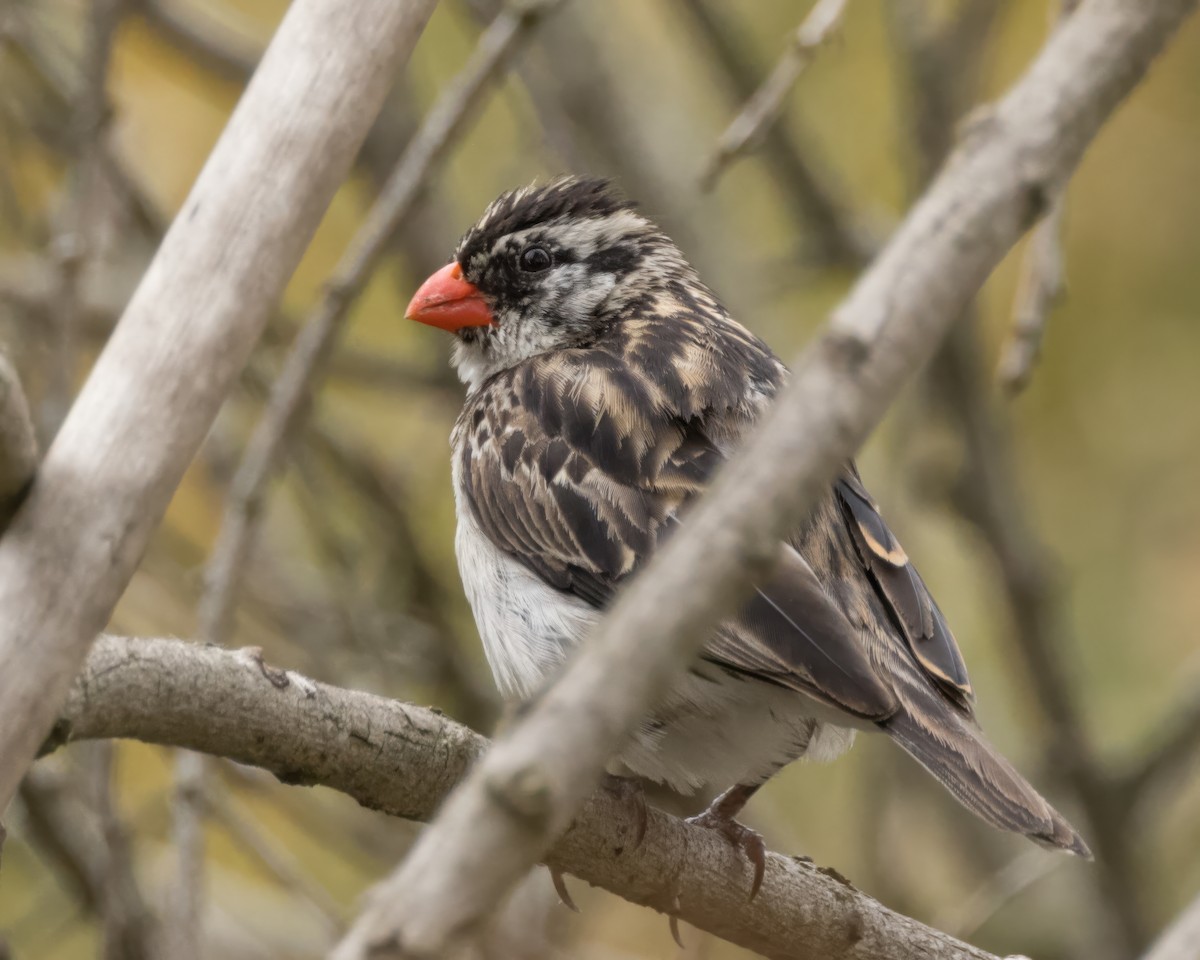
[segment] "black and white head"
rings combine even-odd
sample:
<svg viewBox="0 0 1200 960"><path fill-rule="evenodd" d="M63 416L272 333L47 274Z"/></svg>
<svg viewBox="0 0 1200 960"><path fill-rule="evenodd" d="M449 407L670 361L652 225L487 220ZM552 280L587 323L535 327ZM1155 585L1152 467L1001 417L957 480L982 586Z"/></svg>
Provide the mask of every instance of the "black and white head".
<svg viewBox="0 0 1200 960"><path fill-rule="evenodd" d="M452 262L434 274L416 292L405 316L456 333L454 364L462 379L472 390L494 374L540 353L593 343L630 304L651 294L670 278L691 273L677 248L653 223L635 211L633 203L618 196L604 180L569 178L511 191L496 199L461 239Z"/></svg>

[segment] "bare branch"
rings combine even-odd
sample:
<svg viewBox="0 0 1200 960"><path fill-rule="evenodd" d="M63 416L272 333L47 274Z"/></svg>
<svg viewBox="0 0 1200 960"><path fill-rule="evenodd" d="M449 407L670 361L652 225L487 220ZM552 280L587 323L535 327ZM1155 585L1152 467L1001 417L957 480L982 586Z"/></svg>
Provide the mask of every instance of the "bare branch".
<svg viewBox="0 0 1200 960"><path fill-rule="evenodd" d="M812 234L812 259L822 265L861 268L871 260L880 245L878 239L856 216L841 185L837 183L810 143L786 125L771 124L762 133L763 157L782 187L783 194L792 204L797 221ZM714 54L714 59L726 76L732 92L740 103L753 96L757 83L755 65L732 36L728 5L710 0L678 0Z"/></svg>
<svg viewBox="0 0 1200 960"><path fill-rule="evenodd" d="M203 924L205 868L204 798L207 763L205 756L189 751L181 751L176 754L171 812L171 836L174 848L174 875L166 905L166 912L169 919L165 930L170 956L176 960L198 960L203 954Z"/></svg>
<svg viewBox="0 0 1200 960"><path fill-rule="evenodd" d="M243 364L386 93L389 75L413 47L435 0L371 3L372 15L347 20L343 5L332 0L297 0L289 9L264 59L54 442L34 486L0 546L0 808L7 805L97 632L105 624L182 475Z"/></svg>
<svg viewBox="0 0 1200 960"><path fill-rule="evenodd" d="M64 770L37 767L21 782L20 793L28 836L86 911L104 918L104 957L113 960L149 960L157 956L157 924L137 885L132 868L127 832L104 798L97 806L86 803L87 790L82 788L78 778Z"/></svg>
<svg viewBox="0 0 1200 960"><path fill-rule="evenodd" d="M82 75L72 95L71 146L75 161L69 177L68 199L60 228L51 242L51 254L56 265L58 285L53 319L55 346L46 396L41 406L46 435L53 436L69 407L74 387L80 306L79 288L81 276L95 255L104 171L103 160L110 109L106 85L114 37L123 14L124 0L93 0L89 5Z"/></svg>
<svg viewBox="0 0 1200 960"><path fill-rule="evenodd" d="M157 921L144 898L135 874L129 832L114 803L112 782L115 751L112 743L96 743L86 757L92 797L90 804L96 819L102 844L102 859L98 897L103 925L103 960L154 960L160 956Z"/></svg>
<svg viewBox="0 0 1200 960"><path fill-rule="evenodd" d="M412 208L428 176L481 106L488 91L505 72L514 54L545 15L558 5L559 0L508 4L484 33L463 71L448 85L401 157L362 226L327 285L327 292L304 325L276 383L263 416L253 434L231 486L225 516L206 571L204 596L199 610L200 636L210 642L224 642L229 636L240 576L246 560L265 489L291 434L303 418L314 384L343 326L350 308L372 275L399 224Z"/></svg>
<svg viewBox="0 0 1200 960"><path fill-rule="evenodd" d="M1064 196L1059 196L1053 203L1049 212L1032 233L1022 262L1020 278L1014 300L1010 331L998 366L998 377L1003 390L1014 396L1027 386L1037 360L1049 314L1062 298L1064 291L1064 268L1060 237L1064 207Z"/></svg>
<svg viewBox="0 0 1200 960"><path fill-rule="evenodd" d="M1027 386L1038 358L1049 314L1060 302L1065 291L1065 275L1061 236L1066 194L1055 197L1046 216L1032 232L1022 262L1020 278L1014 299L1012 320L1008 338L1004 346L998 368L998 377L1002 388L1010 395L1018 394ZM1078 0L1060 0L1058 16L1059 22L1069 16L1078 5Z"/></svg>
<svg viewBox="0 0 1200 960"><path fill-rule="evenodd" d="M212 789L211 784L205 795L205 805L215 819L235 840L239 848L254 857L282 886L304 902L318 914L331 943L345 926L341 910L328 891L308 875L294 857L264 836L257 826L239 810L235 802L221 789Z"/></svg>
<svg viewBox="0 0 1200 960"><path fill-rule="evenodd" d="M417 843L334 954L338 959L443 956L452 944L468 937L514 882L560 835L629 729L706 639L712 626L770 569L779 532L799 522L908 378L931 354L987 276L1063 185L1101 124L1140 78L1168 38L1195 6L1194 0L1093 0L1053 35L1027 74L1000 103L978 114L958 151L833 317L825 335L797 360L792 382L742 451L717 477L713 489L625 591L561 676L495 744ZM663 602L685 595L690 603Z"/></svg>
<svg viewBox="0 0 1200 960"><path fill-rule="evenodd" d="M976 890L937 919L936 926L949 932L956 937L971 937L1001 909L1025 891L1066 863L1066 859L1050 851L1030 849L1016 857L995 872Z"/></svg>
<svg viewBox="0 0 1200 960"><path fill-rule="evenodd" d="M416 364L386 357L342 344L328 364L328 376L364 387L382 390L412 388L449 394L451 387L456 401L460 396L458 385L449 383L440 373L431 373ZM19 318L30 325L49 324L52 320L55 277L53 267L45 258L14 256L0 258L0 304L8 304L15 308ZM89 282L86 277L80 288L81 310L79 333L91 347L102 345L112 333L120 312L132 292L111 276ZM281 313L262 335L262 344L274 347L293 339L295 327L286 313Z"/></svg>
<svg viewBox="0 0 1200 960"><path fill-rule="evenodd" d="M38 446L27 400L17 372L6 355L0 352L0 532L5 528L27 492L37 467Z"/></svg>
<svg viewBox="0 0 1200 960"><path fill-rule="evenodd" d="M264 664L256 651L229 651L181 641L99 637L70 695L49 750L67 740L123 737L206 752L270 770L287 783L324 785L345 792L365 806L410 819L427 820L487 748L487 740L436 712L366 693L329 686ZM770 853L760 896L748 904L738 856L719 836L652 809L645 839L635 850L630 843L636 828L629 807L602 790L592 797L546 857L554 867L776 960L851 960L867 956L880 960L995 960L989 955L891 911L854 888L835 871L801 860Z"/></svg>
<svg viewBox="0 0 1200 960"><path fill-rule="evenodd" d="M742 111L722 133L701 175L701 186L709 190L730 163L757 143L766 129L776 121L782 111L787 95L820 48L838 28L844 15L848 0L816 0L811 10L793 34L790 45L766 79L746 103Z"/></svg>
<svg viewBox="0 0 1200 960"><path fill-rule="evenodd" d="M233 82L244 83L249 80L257 65L259 54L250 44L231 34L221 35L210 25L192 18L188 13L179 9L177 0L135 0L143 17L156 32L175 47L215 73Z"/></svg>

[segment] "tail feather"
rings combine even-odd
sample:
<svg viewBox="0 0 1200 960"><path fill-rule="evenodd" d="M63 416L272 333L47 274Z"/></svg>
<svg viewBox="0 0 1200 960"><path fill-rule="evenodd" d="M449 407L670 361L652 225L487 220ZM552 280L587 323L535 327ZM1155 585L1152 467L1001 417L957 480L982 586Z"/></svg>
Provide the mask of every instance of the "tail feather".
<svg viewBox="0 0 1200 960"><path fill-rule="evenodd" d="M1079 833L998 753L973 723L952 709L938 710L936 722L925 722L920 711L903 708L880 726L949 790L963 805L994 826L1024 835L1043 846L1064 850L1090 860L1091 852Z"/></svg>

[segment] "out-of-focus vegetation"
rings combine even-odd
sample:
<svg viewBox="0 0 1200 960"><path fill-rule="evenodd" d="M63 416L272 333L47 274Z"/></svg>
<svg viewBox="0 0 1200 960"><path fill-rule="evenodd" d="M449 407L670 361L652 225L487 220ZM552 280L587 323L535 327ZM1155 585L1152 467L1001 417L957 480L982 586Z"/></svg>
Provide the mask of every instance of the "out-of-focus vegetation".
<svg viewBox="0 0 1200 960"><path fill-rule="evenodd" d="M460 401L442 335L401 319L414 286L449 255L457 236L500 190L565 170L610 174L673 234L738 316L787 358L801 347L854 278L853 264L821 262L819 234L798 208L786 168L761 152L737 163L710 194L696 186L705 156L744 96L731 65L764 76L808 4L667 0L571 0L538 34L429 186L354 310L308 421L284 460L243 585L234 643L264 647L268 659L333 682L432 704L487 730L497 708L455 569L447 436ZM1053 314L1032 386L1013 402L988 389L1012 432L1020 504L1051 560L1055 651L1102 770L1117 777L1150 755L1200 697L1200 189L1200 27L1194 22L1089 153L1069 192L1064 241L1070 295ZM100 135L86 109L90 4L83 0L4 0L0 7L0 335L21 371L48 440L236 101L244 75L284 11L283 2L224 0L130 3L115 32ZM849 756L828 767L795 764L768 786L749 810L772 847L828 863L888 904L1000 952L1054 958L1119 956L1106 932L1113 906L1098 867L1038 850L977 823L890 744L865 736ZM957 632L992 739L1086 831L1085 820L1028 670L993 551L954 499L965 449L938 390L914 387L861 457L863 471ZM209 774L222 802L207 819L209 957L318 957L363 890L401 855L415 828L365 811L330 790L285 787L222 764ZM229 480L296 328L353 235L414 123L459 69L479 34L482 2L444 0L350 181L341 190L289 288L278 319L185 480L111 627L120 633L192 635L206 557L220 524ZM936 25L957 15L956 4L853 0L841 32L799 81L782 121L789 142L833 185L858 223L882 237L904 211L925 169L900 21L923 10ZM10 814L0 882L0 926L15 958L97 956L103 933L87 883L36 827L45 795L28 791ZM1200 890L1200 774L1194 750L1120 822L1129 835L1133 923L1152 934ZM661 957L675 954L664 918L573 885L581 917L553 906L548 878L533 878L522 947L497 947L496 956ZM136 875L152 908L168 900L173 759L166 751L123 742L115 750L112 799L130 837ZM1003 90L1038 50L1048 26L1046 2L997 3L973 70L983 97ZM991 371L1011 318L1020 249L984 288L977 320L985 371ZM84 808L95 805L96 749L73 748L42 763L44 790L57 785ZM745 954L684 929L690 955L721 959ZM266 866L248 837L272 849L287 867Z"/></svg>

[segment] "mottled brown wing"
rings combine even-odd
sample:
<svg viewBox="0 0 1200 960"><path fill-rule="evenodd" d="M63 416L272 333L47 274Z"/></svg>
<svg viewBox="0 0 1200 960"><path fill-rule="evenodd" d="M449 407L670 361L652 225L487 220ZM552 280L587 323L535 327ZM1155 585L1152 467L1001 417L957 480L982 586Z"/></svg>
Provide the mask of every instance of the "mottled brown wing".
<svg viewBox="0 0 1200 960"><path fill-rule="evenodd" d="M853 467L849 467L834 484L840 505L860 559L878 595L884 602L916 661L937 686L959 707L970 714L973 692L960 650L939 608L907 555L884 521Z"/></svg>
<svg viewBox="0 0 1200 960"><path fill-rule="evenodd" d="M622 378L602 360L584 362L558 356L530 363L490 384L460 418L456 438L459 482L478 525L493 543L550 584L600 608L606 605L623 580L639 568L676 523L681 511L704 487L722 457L699 423L656 414L652 398L639 396L640 384ZM875 673L854 630L826 596L811 569L794 550L781 544L784 555L777 572L721 631L704 657L728 670L796 689L866 719L883 719L895 710L894 694Z"/></svg>
<svg viewBox="0 0 1200 960"><path fill-rule="evenodd" d="M871 666L854 628L831 602L808 563L789 545L781 545L781 556L775 572L768 582L758 587L735 618L725 623L704 653L705 658L727 668L806 693L861 718L878 721L891 717L898 706L894 693Z"/></svg>

